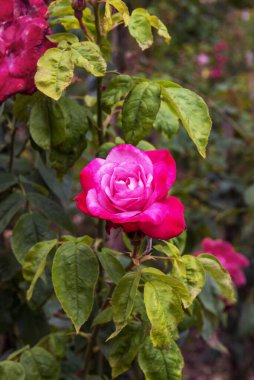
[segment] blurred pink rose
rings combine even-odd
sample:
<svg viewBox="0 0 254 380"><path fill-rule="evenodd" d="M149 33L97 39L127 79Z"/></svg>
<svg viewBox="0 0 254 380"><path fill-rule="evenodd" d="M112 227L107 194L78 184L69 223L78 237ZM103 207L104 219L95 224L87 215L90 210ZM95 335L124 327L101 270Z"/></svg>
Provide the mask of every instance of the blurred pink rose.
<svg viewBox="0 0 254 380"><path fill-rule="evenodd" d="M126 232L141 231L152 238L167 239L177 236L185 229L184 212L184 207L178 199L172 196L168 196L168 192L175 180L176 174L176 167L174 159L167 150L142 151L134 146L126 144L117 146L112 149L105 160L98 158L89 163L81 172L81 184L83 191L75 198L78 208L86 214L108 221L109 226L117 227L121 226Z"/></svg>
<svg viewBox="0 0 254 380"><path fill-rule="evenodd" d="M197 55L196 58L196 62L200 65L205 65L209 63L209 59L210 60L208 55L204 53L201 53Z"/></svg>
<svg viewBox="0 0 254 380"><path fill-rule="evenodd" d="M250 266L249 260L243 255L235 251L234 247L229 243L219 239L217 240L213 240L209 238L205 238L202 242L202 252L214 255L218 259L222 265L230 274L233 281L238 288L246 284L246 278L243 272L242 268ZM193 254L196 255L201 254L199 253L201 252Z"/></svg>
<svg viewBox="0 0 254 380"><path fill-rule="evenodd" d="M10 2L15 7L11 17L11 21L3 22L0 25L0 102L2 102L7 98L12 95L19 92L30 94L36 90L34 83L34 77L36 70L38 58L50 47L55 46L46 39L46 35L50 33L47 22L44 17L46 13L45 8L45 3L40 0L30 0L31 7L28 2L24 1ZM5 2L1 5L2 0L0 0L0 6L4 9L0 11L0 19L10 11L9 2ZM22 14L26 12L29 14L16 17L16 13Z"/></svg>

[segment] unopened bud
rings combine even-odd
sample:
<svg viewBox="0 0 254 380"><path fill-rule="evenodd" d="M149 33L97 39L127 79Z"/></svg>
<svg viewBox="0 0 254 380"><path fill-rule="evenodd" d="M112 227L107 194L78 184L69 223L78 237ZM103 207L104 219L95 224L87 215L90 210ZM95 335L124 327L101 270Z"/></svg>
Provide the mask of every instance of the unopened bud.
<svg viewBox="0 0 254 380"><path fill-rule="evenodd" d="M72 8L76 11L82 11L86 6L86 0L72 0Z"/></svg>

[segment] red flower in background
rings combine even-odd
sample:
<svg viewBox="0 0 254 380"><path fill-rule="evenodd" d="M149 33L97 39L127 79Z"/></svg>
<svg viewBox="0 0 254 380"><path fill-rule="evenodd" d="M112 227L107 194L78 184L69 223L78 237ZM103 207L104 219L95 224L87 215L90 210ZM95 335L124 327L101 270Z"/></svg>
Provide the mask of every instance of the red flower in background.
<svg viewBox="0 0 254 380"><path fill-rule="evenodd" d="M205 238L202 242L202 253L208 253L213 255L219 260L222 265L229 273L233 281L238 288L246 284L246 278L243 272L242 268L250 266L249 260L243 255L235 251L234 247L229 243L219 239L213 240L209 238ZM200 252L193 254L196 255L200 254Z"/></svg>
<svg viewBox="0 0 254 380"><path fill-rule="evenodd" d="M38 60L47 49L54 45L46 39L46 35L50 33L47 23L45 19L47 14L47 6L43 0L11 0L13 1L0 0L0 20L5 22L0 22L0 102L2 102L7 98L12 95L19 92L30 94L36 90L34 83L34 77L36 70Z"/></svg>

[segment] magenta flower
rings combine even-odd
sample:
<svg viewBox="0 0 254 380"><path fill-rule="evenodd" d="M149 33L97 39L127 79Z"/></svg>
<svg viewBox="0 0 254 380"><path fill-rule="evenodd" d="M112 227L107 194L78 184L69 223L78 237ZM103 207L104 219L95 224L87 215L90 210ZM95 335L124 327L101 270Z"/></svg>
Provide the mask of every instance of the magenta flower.
<svg viewBox="0 0 254 380"><path fill-rule="evenodd" d="M39 15L43 17L46 17L48 8L44 0L0 0L0 21L4 22L11 21L15 20L18 17L26 15L35 15L35 14Z"/></svg>
<svg viewBox="0 0 254 380"><path fill-rule="evenodd" d="M204 53L201 53L197 55L196 57L196 61L199 65L203 66L201 65L206 65L208 64L210 60L208 55Z"/></svg>
<svg viewBox="0 0 254 380"><path fill-rule="evenodd" d="M205 238L202 242L202 252L211 254L215 256L219 260L222 265L230 274L233 281L238 288L246 284L246 278L243 272L242 268L250 266L249 260L243 255L235 251L233 246L227 242L219 239L217 240L213 240L209 238ZM194 254L196 255L200 254L200 252Z"/></svg>
<svg viewBox="0 0 254 380"><path fill-rule="evenodd" d="M108 221L109 226L121 227L127 232L141 231L150 237L161 239L169 239L178 235L185 229L184 212L184 205L175 197L167 195L175 180L176 174L176 167L174 159L167 150L142 151L134 146L126 144L117 146L112 149L105 160L99 158L95 159L82 170L80 175L81 179L82 192L75 198L78 208L86 214Z"/></svg>
<svg viewBox="0 0 254 380"><path fill-rule="evenodd" d="M14 8L11 9L9 2L4 2L3 6L3 14L1 11L1 16L11 17L11 21L1 23L0 28L0 102L2 102L7 98L12 95L19 92L30 94L36 90L34 83L34 77L36 70L37 62L40 57L48 48L54 46L46 39L46 35L50 33L47 22L44 17L46 13L45 8L45 3L40 0L31 0L32 7L28 6L28 2L23 0L18 2L19 6L15 6L16 2L11 2ZM26 10L28 14L16 17L16 13L23 14Z"/></svg>

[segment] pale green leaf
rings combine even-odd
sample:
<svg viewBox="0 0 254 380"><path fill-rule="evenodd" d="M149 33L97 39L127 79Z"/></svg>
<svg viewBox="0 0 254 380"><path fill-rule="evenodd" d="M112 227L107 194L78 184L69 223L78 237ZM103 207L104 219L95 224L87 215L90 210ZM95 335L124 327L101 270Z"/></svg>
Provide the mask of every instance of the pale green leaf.
<svg viewBox="0 0 254 380"><path fill-rule="evenodd" d="M183 262L185 269L185 275L175 266L173 266L172 274L177 277L184 279L185 282L189 291L189 295L190 299L187 301L183 299L183 303L186 308L190 306L194 300L204 287L205 281L205 273L204 269L202 265L196 257L189 255L185 255L181 258Z"/></svg>
<svg viewBox="0 0 254 380"><path fill-rule="evenodd" d="M177 327L183 316L183 311L180 298L168 284L156 280L145 282L144 293L144 300L147 314L152 326L150 334L151 339L155 347L164 347L170 344L173 339L178 336Z"/></svg>
<svg viewBox="0 0 254 380"><path fill-rule="evenodd" d="M39 60L37 66L38 67L37 72L35 76L35 82L36 86L41 92L50 97L56 100L60 99L65 89L71 84L73 77L74 65L72 61L72 56L71 51L67 50L63 50L56 48L51 48L46 51Z"/></svg>
<svg viewBox="0 0 254 380"><path fill-rule="evenodd" d="M32 297L33 291L37 281L41 276L45 268L47 260L47 257L50 252L57 243L57 240L52 240L50 241L44 241L38 243L30 249L24 259L22 266L22 270L23 276L26 280L26 281L31 282L30 286L27 292L27 298L29 301Z"/></svg>
<svg viewBox="0 0 254 380"><path fill-rule="evenodd" d="M237 301L236 300L236 298L235 289L232 280L229 274L221 264L220 262L215 256L207 254L202 254L197 257L200 262L203 266L206 272L211 276L218 286L223 296L224 296L233 302Z"/></svg>
<svg viewBox="0 0 254 380"><path fill-rule="evenodd" d="M123 128L125 140L129 143L136 145L140 140L144 139L149 132L153 125L160 107L161 98L160 100L161 91L159 85L151 82L141 82L134 87L128 95L124 102L123 109L122 118Z"/></svg>
<svg viewBox="0 0 254 380"><path fill-rule="evenodd" d="M125 26L127 26L129 22L130 15L129 14L129 10L127 6L124 2L125 1L119 0L106 0L106 3L110 4L112 6L119 12L122 17L124 21Z"/></svg>
<svg viewBox="0 0 254 380"><path fill-rule="evenodd" d="M188 89L168 87L168 88L162 90L162 94L164 99L175 112L181 121L183 125L187 131L190 137L196 146L201 156L205 158L206 154L206 148L211 129L212 124L208 109L206 104L201 97L196 94Z"/></svg>
<svg viewBox="0 0 254 380"><path fill-rule="evenodd" d="M67 315L72 320L77 332L88 318L91 312L94 300L94 292L98 277L99 272L98 263L94 254L90 247L85 244L70 241L62 244L55 254L52 271L52 276L54 288L58 299Z"/></svg>
<svg viewBox="0 0 254 380"><path fill-rule="evenodd" d="M59 380L60 374L60 366L54 356L47 351L41 347L36 347L25 351L22 355L20 359L20 363L21 363L25 370L26 376L26 380Z"/></svg>
<svg viewBox="0 0 254 380"><path fill-rule="evenodd" d="M19 193L12 193L6 198L0 202L0 235L12 220L15 215L20 211L21 211L24 206L25 199L24 198L23 194Z"/></svg>
<svg viewBox="0 0 254 380"><path fill-rule="evenodd" d="M82 42L76 43L71 46L71 58L74 64L79 67L83 68L94 76L99 77L104 76L107 67L106 62L103 57L99 47L93 42L85 41L87 42Z"/></svg>
<svg viewBox="0 0 254 380"><path fill-rule="evenodd" d="M99 251L97 254L101 264L104 269L111 279L115 284L118 284L121 279L124 275L125 271L122 265L119 260L110 253L110 249L106 248L103 248L100 253Z"/></svg>
<svg viewBox="0 0 254 380"><path fill-rule="evenodd" d="M169 44L171 39L171 38L168 32L167 28L163 22L156 16L152 15L154 16L149 16L150 23L152 27L156 28L158 31L158 35L164 38L166 43Z"/></svg>
<svg viewBox="0 0 254 380"><path fill-rule="evenodd" d="M57 43L65 41L66 42L70 43L70 44L74 43L79 42L79 40L77 36L71 33L57 33L55 34L49 35L48 34L47 39L54 43Z"/></svg>
<svg viewBox="0 0 254 380"><path fill-rule="evenodd" d="M182 281L175 277L170 274L167 275L163 273L163 272L156 268L150 267L146 267L141 270L142 274L151 276L172 287L173 290L178 294L181 299L188 301L189 299L189 293L187 288L183 281Z"/></svg>
<svg viewBox="0 0 254 380"><path fill-rule="evenodd" d="M149 338L147 338L144 344L139 353L138 358L138 362L140 367L144 373L146 380L182 380L182 371L184 364L183 358L181 354L180 350L175 342L171 342L171 346L166 349L162 349L154 348Z"/></svg>
<svg viewBox="0 0 254 380"><path fill-rule="evenodd" d="M22 365L16 362L10 361L11 360L8 360L0 362L0 379L3 380L25 380L25 371Z"/></svg>
<svg viewBox="0 0 254 380"><path fill-rule="evenodd" d="M119 334L119 335L112 340L111 351L109 358L109 362L112 369L112 379L118 376L129 369L133 360L134 360L144 340L145 335L143 327L140 323L134 322L130 322Z"/></svg>
<svg viewBox="0 0 254 380"><path fill-rule="evenodd" d="M49 226L48 221L44 217L39 214L35 213L26 213L21 216L15 226L13 231L12 242L11 240L12 249L17 260L22 264L26 255L32 246L33 247L38 242L51 239L55 237L55 234L51 232Z"/></svg>
<svg viewBox="0 0 254 380"><path fill-rule="evenodd" d="M138 8L133 11L129 20L129 24L128 25L129 31L132 37L135 38L142 50L144 50L150 47L153 43L153 36L151 26L149 19L150 15L149 14L145 9L141 8Z"/></svg>

